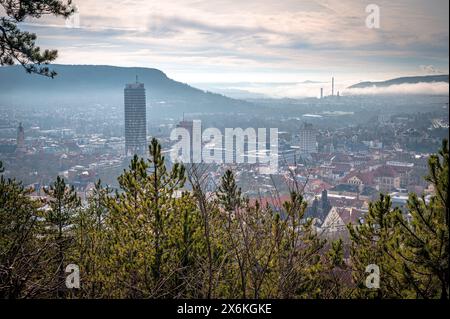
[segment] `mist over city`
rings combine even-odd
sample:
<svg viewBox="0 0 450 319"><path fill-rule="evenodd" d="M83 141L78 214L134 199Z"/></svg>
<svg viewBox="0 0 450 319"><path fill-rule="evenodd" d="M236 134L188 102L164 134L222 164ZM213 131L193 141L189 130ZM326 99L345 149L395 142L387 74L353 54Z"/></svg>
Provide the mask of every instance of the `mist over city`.
<svg viewBox="0 0 450 319"><path fill-rule="evenodd" d="M149 298L188 299L408 299L449 298L448 237L449 41L448 1L364 1L350 0L220 1L86 1L13 1L0 1L0 299L28 298L133 299ZM214 310L185 305L177 313L206 313ZM29 271L35 273L19 285L20 279Z"/></svg>

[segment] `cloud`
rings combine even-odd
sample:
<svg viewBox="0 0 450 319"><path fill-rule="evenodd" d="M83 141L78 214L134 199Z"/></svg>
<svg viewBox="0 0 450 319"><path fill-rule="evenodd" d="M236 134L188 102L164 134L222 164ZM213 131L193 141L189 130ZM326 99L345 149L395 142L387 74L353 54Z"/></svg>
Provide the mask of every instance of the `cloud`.
<svg viewBox="0 0 450 319"><path fill-rule="evenodd" d="M39 43L46 47L59 49L60 63L82 64L106 61L123 66L143 66L160 68L167 73L184 79L183 74L207 73L264 73L268 77L273 73L290 75L296 72L300 81L307 78L303 74L315 72L329 78L331 74L372 80L407 75L417 71L417 65L431 67L435 70L448 70L448 0L434 0L432 4L424 1L399 0L395 1L378 0L377 4L381 7L381 30L368 30L365 25L366 14L365 7L371 1L351 0L249 0L237 2L232 0L173 0L169 1L149 0L76 0L80 16L81 29L67 29L63 20L47 16L39 20L28 21L27 29L38 34ZM96 47L97 42L105 45ZM53 28L45 28L46 23ZM111 50L105 50L109 45Z"/></svg>
<svg viewBox="0 0 450 319"><path fill-rule="evenodd" d="M356 88L348 89L344 90L343 95L449 95L449 83L443 82L434 82L432 83L423 83L405 84L393 85L385 87L378 87L374 86L365 88Z"/></svg>
<svg viewBox="0 0 450 319"><path fill-rule="evenodd" d="M295 98L320 97L320 90L322 87L324 96L331 95L331 82L309 81L299 82L286 83L266 82L251 82L229 83L216 83L204 85L198 84L195 86L234 97L245 96L263 97L278 98ZM336 92L343 89L346 84L341 83L335 86Z"/></svg>
<svg viewBox="0 0 450 319"><path fill-rule="evenodd" d="M274 98L283 98L281 97L294 98L317 97L320 95L320 88L324 86L322 84L306 83L286 83L284 84L268 84L266 85L262 84L250 86L240 87L233 87L236 89L243 89L249 92L254 93L263 94L269 97Z"/></svg>
<svg viewBox="0 0 450 319"><path fill-rule="evenodd" d="M446 73L442 71L437 69L432 65L421 65L420 68L425 74L441 74Z"/></svg>

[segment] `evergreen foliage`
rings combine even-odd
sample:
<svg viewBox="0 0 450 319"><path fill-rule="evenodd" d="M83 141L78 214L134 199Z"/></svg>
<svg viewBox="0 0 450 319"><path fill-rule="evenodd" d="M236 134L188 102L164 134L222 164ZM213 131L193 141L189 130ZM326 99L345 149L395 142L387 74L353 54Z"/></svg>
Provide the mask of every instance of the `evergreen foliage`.
<svg viewBox="0 0 450 319"><path fill-rule="evenodd" d="M120 189L113 192L99 181L83 206L73 187L69 187L60 176L45 192L46 200L32 199L29 195L32 190L24 188L20 182L0 177L0 298L327 298L448 298L448 145L445 140L439 153L430 157L427 181L434 186L434 195L426 198L410 194L407 213L392 208L389 196L382 195L378 201L370 204L369 211L357 225L349 225L350 243L340 240L328 242L317 232L312 219L305 218L306 202L300 193L291 191L289 200L273 205L263 205L244 196L232 171L227 171L215 191L205 192L208 168L197 164L187 168L178 163L167 169L158 140L153 139L150 144L148 161L135 156L119 178ZM81 289L66 289L65 284L65 267L72 263L80 266ZM367 287L368 265L377 265L380 273L379 289ZM0 172L4 170L0 162Z"/></svg>

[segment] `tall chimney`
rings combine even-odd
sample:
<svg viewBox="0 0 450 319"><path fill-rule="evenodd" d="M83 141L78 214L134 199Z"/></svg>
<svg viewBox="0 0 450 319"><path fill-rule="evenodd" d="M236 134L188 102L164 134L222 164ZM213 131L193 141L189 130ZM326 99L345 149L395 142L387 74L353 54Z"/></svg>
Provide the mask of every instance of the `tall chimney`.
<svg viewBox="0 0 450 319"><path fill-rule="evenodd" d="M334 96L334 77L332 77L332 96Z"/></svg>

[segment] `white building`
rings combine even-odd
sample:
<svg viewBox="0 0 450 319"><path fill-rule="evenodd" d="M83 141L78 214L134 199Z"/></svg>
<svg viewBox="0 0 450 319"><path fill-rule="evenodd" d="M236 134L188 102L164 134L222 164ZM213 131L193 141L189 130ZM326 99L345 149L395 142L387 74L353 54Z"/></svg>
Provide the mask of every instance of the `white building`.
<svg viewBox="0 0 450 319"><path fill-rule="evenodd" d="M300 128L299 140L299 144L300 152L304 154L318 153L318 149L316 137L316 132L313 127L312 124L304 123L301 129Z"/></svg>
<svg viewBox="0 0 450 319"><path fill-rule="evenodd" d="M363 215L363 211L352 207L332 207L320 228L323 236L330 239L334 240L339 238L343 239L347 239L349 236L347 226L351 224L354 225L358 225L362 221Z"/></svg>

